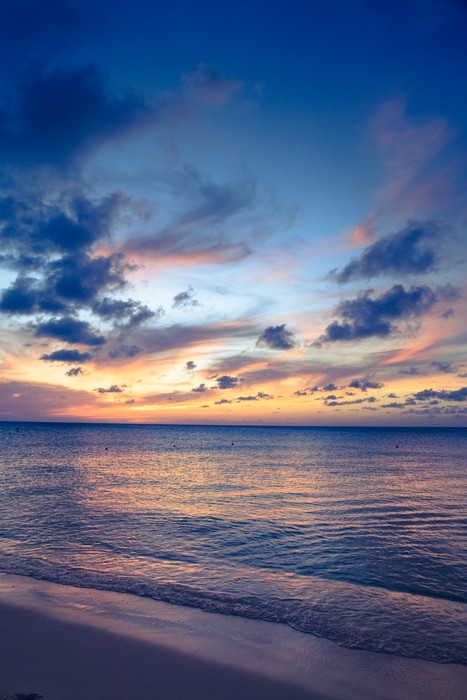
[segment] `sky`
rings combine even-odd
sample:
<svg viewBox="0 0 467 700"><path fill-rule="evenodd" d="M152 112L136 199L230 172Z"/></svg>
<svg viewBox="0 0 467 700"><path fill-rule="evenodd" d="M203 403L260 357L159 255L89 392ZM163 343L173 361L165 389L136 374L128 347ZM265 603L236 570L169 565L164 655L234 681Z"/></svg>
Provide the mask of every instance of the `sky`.
<svg viewBox="0 0 467 700"><path fill-rule="evenodd" d="M347 0L309 1L217 0L1 0L0 17L0 420L190 424L467 426L467 2L460 0Z"/></svg>

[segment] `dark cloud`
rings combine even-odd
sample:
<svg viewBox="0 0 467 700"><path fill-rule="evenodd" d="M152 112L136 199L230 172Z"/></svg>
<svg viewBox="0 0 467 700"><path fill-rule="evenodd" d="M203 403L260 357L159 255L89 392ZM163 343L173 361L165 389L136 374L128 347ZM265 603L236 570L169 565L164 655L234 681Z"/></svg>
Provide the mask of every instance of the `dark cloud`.
<svg viewBox="0 0 467 700"><path fill-rule="evenodd" d="M55 261L49 265L50 275L39 278L28 277L20 274L8 288L2 291L0 298L0 311L6 314L20 316L48 313L71 313L80 308L86 308L92 302L92 298L99 290L99 279L91 276L93 272L97 275L100 268L99 261L95 264L81 266L76 260L71 263L62 258L60 262ZM104 289L107 284L104 271L102 282ZM80 276L86 274L88 268L91 277L87 278ZM89 268L95 267L94 271Z"/></svg>
<svg viewBox="0 0 467 700"><path fill-rule="evenodd" d="M438 361L434 361L430 364L436 369L442 373L454 373L457 371L456 370L451 363L447 362Z"/></svg>
<svg viewBox="0 0 467 700"><path fill-rule="evenodd" d="M15 281L8 288L3 291L0 297L0 311L9 314L13 314L28 315L33 314L37 311L39 306L38 301L38 294L34 286L36 281L32 278L26 277L21 275L17 277Z"/></svg>
<svg viewBox="0 0 467 700"><path fill-rule="evenodd" d="M96 388L94 391L98 392L99 394L114 393L122 393L123 389L117 385L113 385L108 388Z"/></svg>
<svg viewBox="0 0 467 700"><path fill-rule="evenodd" d="M196 363L195 365L194 361L187 361L185 364L185 368L187 371L191 371L195 369L196 367Z"/></svg>
<svg viewBox="0 0 467 700"><path fill-rule="evenodd" d="M403 375L414 376L418 376L422 373L421 372L418 367L413 366L411 366L407 368L403 368L399 370L399 374Z"/></svg>
<svg viewBox="0 0 467 700"><path fill-rule="evenodd" d="M453 401L460 402L467 401L467 387L463 387L455 390L438 390L428 389L417 392L413 396L416 400L425 401L437 398L444 401Z"/></svg>
<svg viewBox="0 0 467 700"><path fill-rule="evenodd" d="M173 301L172 308L177 309L177 308L192 307L199 305L199 302L195 298L195 293L191 286L187 290L179 293L174 297Z"/></svg>
<svg viewBox="0 0 467 700"><path fill-rule="evenodd" d="M192 392L203 393L209 390L207 388L205 383L201 383L198 387L194 388L191 389Z"/></svg>
<svg viewBox="0 0 467 700"><path fill-rule="evenodd" d="M316 386L310 387L306 387L305 389L294 392L293 396L301 396L312 395L317 392L330 391L334 390L338 388L333 384L331 383L326 385L327 388ZM329 388L333 386L333 389Z"/></svg>
<svg viewBox="0 0 467 700"><path fill-rule="evenodd" d="M141 346L135 345L120 344L108 352L108 356L113 359L122 358L120 357L129 358L134 357L139 354L140 354L145 350Z"/></svg>
<svg viewBox="0 0 467 700"><path fill-rule="evenodd" d="M108 237L114 220L121 208L122 198L112 195L94 203L81 196L64 197L60 204L44 207L36 198L27 198L22 202L17 198L6 198L0 201L0 242L4 250L10 251L3 262L19 272L17 277L7 290L3 290L0 300L0 310L7 313L22 315L46 312L52 313L73 311L82 308L88 308L96 313L105 313L105 303L110 304L109 299L101 299L101 295L122 290L126 285L126 274L136 268L126 261L121 253L93 256L90 247ZM131 313L141 312L141 307L135 307L132 301Z"/></svg>
<svg viewBox="0 0 467 700"><path fill-rule="evenodd" d="M114 322L120 327L130 328L138 326L156 316L161 314L161 308L156 312L150 309L149 307L131 299L124 300L105 297L96 301L91 306L93 313L105 320Z"/></svg>
<svg viewBox="0 0 467 700"><path fill-rule="evenodd" d="M338 389L338 387L332 383L330 383L322 387L322 390L327 392L328 391L334 391Z"/></svg>
<svg viewBox="0 0 467 700"><path fill-rule="evenodd" d="M58 67L50 70L38 64L30 67L26 78L22 80L15 97L0 105L0 151L3 162L24 165L44 164L62 167L100 145L153 118L152 111L142 97L133 93L122 97L111 94L96 66L74 68Z"/></svg>
<svg viewBox="0 0 467 700"><path fill-rule="evenodd" d="M227 399L222 399L220 400L215 402L215 405L230 404L232 403L232 401Z"/></svg>
<svg viewBox="0 0 467 700"><path fill-rule="evenodd" d="M271 326L267 327L257 340L256 345L259 347L265 347L278 350L290 350L298 346L298 342L295 338L294 334L290 331L286 330L286 324L275 326Z"/></svg>
<svg viewBox="0 0 467 700"><path fill-rule="evenodd" d="M48 265L49 273L49 285L58 298L72 304L83 305L93 304L97 294L105 290L122 290L126 285L125 272L131 268L120 253L115 253L108 256L101 256L91 257L85 254L70 256L64 256L58 260L52 262Z"/></svg>
<svg viewBox="0 0 467 700"><path fill-rule="evenodd" d="M65 373L68 376L73 376L71 377L82 375L80 374L84 374L83 369L80 367L74 367L76 368L72 368Z"/></svg>
<svg viewBox="0 0 467 700"><path fill-rule="evenodd" d="M51 253L71 254L87 252L99 241L108 238L114 224L127 200L120 193L114 193L98 200L92 200L82 194L75 191L62 193L59 199L53 203L43 204L43 193L35 194L15 187L10 193L0 198L0 240L3 250L11 252L10 262L12 266L26 271L36 268L38 261L42 266Z"/></svg>
<svg viewBox="0 0 467 700"><path fill-rule="evenodd" d="M367 377L365 378L352 380L348 385L351 388L361 389L361 391L365 392L369 389L376 389L383 388L384 384L373 381Z"/></svg>
<svg viewBox="0 0 467 700"><path fill-rule="evenodd" d="M82 352L77 350L61 349L48 354L43 354L39 359L46 361L53 361L71 363L81 362L84 363L92 359L92 354L88 352Z"/></svg>
<svg viewBox="0 0 467 700"><path fill-rule="evenodd" d="M127 288L127 274L135 270L136 266L129 263L121 252L104 255L93 254L93 247L108 241L115 221L120 213L125 201L123 197L115 194L94 201L75 193L64 193L56 203L45 206L38 197L21 194L22 198L18 195L0 198L0 243L7 252L2 262L19 271L17 277L0 295L0 311L11 316L37 316L30 326L36 328L36 336L57 338L72 343L94 345L102 344L106 339L104 335L93 332L89 323L78 318L79 312L97 317L99 323L103 320L107 326L106 335L118 328L120 344L109 357L135 354L135 343L122 342L137 328L162 314L162 309L153 310L141 303L130 299L123 300L111 296Z"/></svg>
<svg viewBox="0 0 467 700"><path fill-rule="evenodd" d="M423 316L443 295L443 291L439 289L438 294L426 286L412 287L407 290L400 284L394 286L379 296L372 298L374 290L367 290L361 293L357 298L349 300L342 300L336 308L336 313L343 321L332 321L316 344L331 342L360 340L371 337L387 337L398 330L396 323L400 321Z"/></svg>
<svg viewBox="0 0 467 700"><path fill-rule="evenodd" d="M229 389L237 386L239 379L238 377L226 375L224 375L215 378L219 389Z"/></svg>
<svg viewBox="0 0 467 700"><path fill-rule="evenodd" d="M350 400L339 401L337 400L324 400L324 404L329 407L335 407L349 405L354 405L366 403L374 403L378 400L374 397L365 398Z"/></svg>
<svg viewBox="0 0 467 700"><path fill-rule="evenodd" d="M98 346L103 345L106 341L105 337L101 335L97 335L92 329L89 323L69 317L64 317L59 319L54 319L38 324L35 328L35 333L36 337L42 337L53 338L64 341L71 344L82 344L92 346Z"/></svg>
<svg viewBox="0 0 467 700"><path fill-rule="evenodd" d="M409 223L406 228L382 238L366 248L359 258L354 259L339 272L334 269L329 276L341 284L356 279L369 279L384 275L397 275L398 277L412 275L418 275L434 270L438 262L439 254L435 245L439 240L444 232L439 224L432 222L419 222L415 221Z"/></svg>
<svg viewBox="0 0 467 700"><path fill-rule="evenodd" d="M273 396L263 392L257 392L257 395L241 396L237 397L236 400L238 402L245 402L263 400L269 400L274 398Z"/></svg>

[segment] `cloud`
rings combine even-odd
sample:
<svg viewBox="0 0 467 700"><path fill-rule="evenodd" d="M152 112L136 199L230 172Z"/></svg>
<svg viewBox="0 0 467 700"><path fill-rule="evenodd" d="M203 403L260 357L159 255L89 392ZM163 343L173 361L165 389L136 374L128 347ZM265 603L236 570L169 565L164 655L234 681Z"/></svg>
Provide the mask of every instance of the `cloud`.
<svg viewBox="0 0 467 700"><path fill-rule="evenodd" d="M350 405L354 405L366 403L374 403L378 400L374 397L365 398L350 400L346 400L342 401L325 399L323 404L329 407L334 407Z"/></svg>
<svg viewBox="0 0 467 700"><path fill-rule="evenodd" d="M101 256L91 257L85 254L70 256L64 256L58 260L51 261L48 266L49 274L49 283L58 298L65 302L81 305L86 305L95 303L96 296L104 290L122 290L126 285L125 272L131 268L120 253L114 253L108 256ZM97 312L99 312L99 305L97 304Z"/></svg>
<svg viewBox="0 0 467 700"><path fill-rule="evenodd" d="M98 245L108 241L114 225L127 200L117 193L93 201L77 191L64 191L54 202L42 203L38 195L16 192L0 199L0 243L5 252L2 263L19 272L11 285L0 293L0 312L15 317L36 316L30 326L38 337L51 337L71 343L94 345L103 344L115 328L119 331L120 346L112 349L111 357L134 354L135 343L122 343L137 327L163 315L162 307L152 310L146 305L131 299L120 299L113 296L128 287L127 274L137 269L119 251L105 255L96 255L92 250ZM107 327L104 333L94 333L88 319L90 315L95 316L100 326L103 320ZM82 312L86 320L77 317Z"/></svg>
<svg viewBox="0 0 467 700"><path fill-rule="evenodd" d="M257 395L240 396L236 398L237 403L238 402L245 402L263 400L270 400L274 398L272 395L262 392L257 392Z"/></svg>
<svg viewBox="0 0 467 700"><path fill-rule="evenodd" d="M434 361L430 364L442 373L454 373L457 371L453 366L452 364L448 362Z"/></svg>
<svg viewBox="0 0 467 700"><path fill-rule="evenodd" d="M35 279L24 276L18 276L14 282L8 288L3 291L0 297L0 309L3 313L27 315L33 314L39 309L38 296L37 291L34 289Z"/></svg>
<svg viewBox="0 0 467 700"><path fill-rule="evenodd" d="M197 71L185 73L182 77L183 91L196 102L214 107L221 107L227 103L233 95L241 90L243 84L239 81L225 78L215 67L205 64L200 64Z"/></svg>
<svg viewBox="0 0 467 700"><path fill-rule="evenodd" d="M39 358L44 361L53 361L71 363L81 362L84 363L88 361L94 356L89 352L82 352L77 350L61 349L48 354L44 354Z"/></svg>
<svg viewBox="0 0 467 700"><path fill-rule="evenodd" d="M397 97L381 105L371 123L370 130L376 148L382 156L389 178L387 186L380 194L380 198L384 203L380 210L372 215L373 221L386 212L407 212L426 211L440 209L453 199L453 161L447 148L455 133L444 117L434 116L424 120L418 120L408 115L406 98Z"/></svg>
<svg viewBox="0 0 467 700"><path fill-rule="evenodd" d="M441 315L441 317L446 319L451 318L454 314L454 310L451 306L447 309Z"/></svg>
<svg viewBox="0 0 467 700"><path fill-rule="evenodd" d="M365 378L352 380L348 385L350 389L351 388L361 389L361 391L365 392L369 389L376 389L383 388L384 384L373 381L367 377Z"/></svg>
<svg viewBox="0 0 467 700"><path fill-rule="evenodd" d="M170 257L186 260L190 259L205 260L211 263L231 262L243 259L251 253L250 242L263 232L264 222L258 215L252 216L250 211L256 199L256 183L244 178L240 182L232 184L218 184L202 176L196 168L186 167L183 171L165 175L166 186L170 188L171 194L178 203L177 210L182 212L174 218L170 217L166 225L151 232L132 236L124 243L123 250L137 256L161 258ZM225 234L228 226L229 234Z"/></svg>
<svg viewBox="0 0 467 700"><path fill-rule="evenodd" d="M194 361L187 361L185 364L185 368L187 371L191 371L195 369L196 367L196 363L195 365Z"/></svg>
<svg viewBox="0 0 467 700"><path fill-rule="evenodd" d="M438 295L430 288L426 286L412 287L406 290L402 285L398 284L373 299L374 290L370 289L363 292L355 299L341 301L336 308L336 313L343 321L334 321L327 327L325 332L320 338L317 344L341 341L351 341L374 337L387 337L398 330L397 322L422 316L443 296L443 291L438 289Z"/></svg>
<svg viewBox="0 0 467 700"><path fill-rule="evenodd" d="M219 389L228 389L233 388L238 385L239 378L234 376L224 375L215 378Z"/></svg>
<svg viewBox="0 0 467 700"><path fill-rule="evenodd" d="M92 346L98 346L103 345L106 341L105 337L101 335L97 335L92 329L89 323L68 317L64 317L59 319L54 319L38 324L35 328L35 333L36 337L44 337L53 338L64 341L71 344L82 344Z"/></svg>
<svg viewBox="0 0 467 700"><path fill-rule="evenodd" d="M399 374L403 375L412 376L420 376L421 372L418 367L413 366L411 366L407 368L403 368L399 370Z"/></svg>
<svg viewBox="0 0 467 700"><path fill-rule="evenodd" d="M5 420L33 420L37 421L52 420L63 420L64 411L77 417L85 415L90 403L90 396L88 392L81 390L65 388L61 386L37 382L24 382L16 381L8 382L0 380L0 417Z"/></svg>
<svg viewBox="0 0 467 700"><path fill-rule="evenodd" d="M192 392L203 393L209 390L207 388L205 383L201 383L198 387L194 388L191 389Z"/></svg>
<svg viewBox="0 0 467 700"><path fill-rule="evenodd" d="M399 276L419 275L435 269L439 260L439 252L434 245L446 231L438 224L434 222L421 222L413 221L408 224L406 228L380 239L365 249L359 258L354 259L350 262L340 271L333 270L328 275L340 284L357 279L368 279L380 276L395 275Z"/></svg>
<svg viewBox="0 0 467 700"><path fill-rule="evenodd" d="M286 330L286 324L275 326L268 326L259 337L256 343L256 346L261 347L265 347L277 350L290 350L298 346L298 342L295 338L294 334L290 331Z"/></svg>
<svg viewBox="0 0 467 700"><path fill-rule="evenodd" d="M143 327L137 330L134 335L135 341L149 353L164 352L181 348L192 348L207 341L226 339L249 339L256 328L253 324L247 322L242 323L234 322L215 323L189 326L189 325L176 324L162 327ZM225 373L225 369L216 367L217 372L211 379L214 379L219 372Z"/></svg>
<svg viewBox="0 0 467 700"><path fill-rule="evenodd" d="M467 387L463 387L455 390L438 390L428 389L417 392L412 396L417 400L424 401L436 398L446 401L453 401L460 402L467 401Z"/></svg>
<svg viewBox="0 0 467 700"><path fill-rule="evenodd" d="M123 357L127 358L131 358L136 356L144 351L143 347L136 345L119 344L119 345L115 347L109 351L108 355L111 359L115 359Z"/></svg>
<svg viewBox="0 0 467 700"><path fill-rule="evenodd" d="M213 403L215 403L215 405L231 404L233 402L230 400L226 399L222 399Z"/></svg>
<svg viewBox="0 0 467 700"><path fill-rule="evenodd" d="M191 286L187 290L179 293L174 297L172 307L174 309L192 307L199 305L199 302L195 298L195 293Z"/></svg>
<svg viewBox="0 0 467 700"><path fill-rule="evenodd" d="M104 319L114 321L118 327L128 329L138 326L155 317L162 315L163 311L160 307L156 312L139 302L130 299L124 300L105 297L94 302L91 306L93 313Z"/></svg>
<svg viewBox="0 0 467 700"><path fill-rule="evenodd" d="M63 256L44 263L42 269L38 266L37 273L43 277L29 277L20 273L8 289L3 290L0 300L0 310L7 314L26 315L43 312L72 311L73 309L88 308L98 315L106 317L106 303L97 299L98 295L106 291L118 291L126 286L125 272L132 268L124 260L122 255L117 253L106 256L91 257L85 253ZM127 301L126 315L130 309L141 314L143 307L135 302ZM155 314L144 306L145 320ZM117 302L115 302L113 316L119 316ZM120 302L122 313L124 302ZM110 303L107 299L107 308Z"/></svg>
<svg viewBox="0 0 467 700"><path fill-rule="evenodd" d="M5 162L24 166L44 164L62 167L68 165L77 157L116 137L154 118L153 111L141 96L131 93L122 97L112 96L97 67L92 65L78 68L57 67L48 69L38 64L30 67L27 75L18 86L17 94L0 105L0 145L1 159Z"/></svg>
<svg viewBox="0 0 467 700"><path fill-rule="evenodd" d="M117 385L113 385L108 388L96 388L94 391L98 392L99 394L114 393L122 393L123 389Z"/></svg>
<svg viewBox="0 0 467 700"><path fill-rule="evenodd" d="M69 191L65 190L51 201L43 202L50 199L39 187L37 192L23 189L18 186L10 188L7 194L0 197L0 239L3 250L12 251L11 266L26 271L36 269L38 260L43 266L51 254L72 254L88 252L98 242L109 237L113 226L128 200L119 193L112 193L95 201L75 189Z"/></svg>
<svg viewBox="0 0 467 700"><path fill-rule="evenodd" d="M338 388L335 384L331 383L328 384L322 387L322 391L328 392L337 390Z"/></svg>
<svg viewBox="0 0 467 700"><path fill-rule="evenodd" d="M68 376L75 377L73 376L78 376L82 374L84 374L83 369L80 367L74 367L76 368L72 368L65 373Z"/></svg>

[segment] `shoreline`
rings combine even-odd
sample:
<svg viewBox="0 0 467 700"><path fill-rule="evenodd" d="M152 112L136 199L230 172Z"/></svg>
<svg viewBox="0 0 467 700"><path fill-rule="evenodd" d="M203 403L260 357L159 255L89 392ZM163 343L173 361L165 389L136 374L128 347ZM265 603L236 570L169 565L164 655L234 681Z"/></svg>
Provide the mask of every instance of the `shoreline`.
<svg viewBox="0 0 467 700"><path fill-rule="evenodd" d="M77 588L4 573L0 577L0 612L2 623L0 650L0 699L16 693L39 693L47 700L126 700L130 697L163 700L263 700L445 700L464 700L467 683L467 666L437 663L339 647L331 641L295 631L285 625L212 613L122 593Z"/></svg>

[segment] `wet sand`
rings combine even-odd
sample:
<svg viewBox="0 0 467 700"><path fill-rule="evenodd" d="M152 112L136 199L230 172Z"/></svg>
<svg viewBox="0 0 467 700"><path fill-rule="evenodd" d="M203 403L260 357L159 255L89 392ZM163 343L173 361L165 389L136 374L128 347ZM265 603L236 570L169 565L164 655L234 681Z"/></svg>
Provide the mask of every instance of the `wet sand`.
<svg viewBox="0 0 467 700"><path fill-rule="evenodd" d="M331 642L291 630L287 626L200 611L129 595L63 586L25 577L0 574L0 700L5 697L32 700L34 692L50 700L269 700L466 700L467 667L453 664L440 664L363 651L343 649Z"/></svg>

